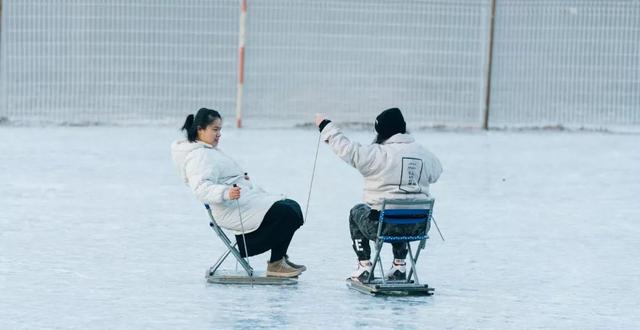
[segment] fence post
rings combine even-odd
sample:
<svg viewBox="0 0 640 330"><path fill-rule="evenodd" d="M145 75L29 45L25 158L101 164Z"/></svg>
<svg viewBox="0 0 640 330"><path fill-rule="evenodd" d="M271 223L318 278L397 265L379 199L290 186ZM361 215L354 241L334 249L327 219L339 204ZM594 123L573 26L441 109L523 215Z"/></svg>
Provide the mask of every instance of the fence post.
<svg viewBox="0 0 640 330"><path fill-rule="evenodd" d="M496 11L496 0L491 0L491 11L489 23L490 24L489 31L489 40L487 60L486 70L485 97L484 114L483 125L483 129L488 130L491 93L492 71L493 49L494 31Z"/></svg>
<svg viewBox="0 0 640 330"><path fill-rule="evenodd" d="M2 18L3 6L3 2L4 1L0 0L0 45L1 43L1 39L2 33L1 35L2 29Z"/></svg>
<svg viewBox="0 0 640 330"><path fill-rule="evenodd" d="M240 18L239 34L238 67L238 80L237 84L236 107L236 127L241 129L242 125L242 98L243 94L244 72L245 44L245 31L247 8L247 0L240 0L241 9Z"/></svg>
<svg viewBox="0 0 640 330"><path fill-rule="evenodd" d="M3 0L0 0L0 112L1 111L3 107L3 103L5 103L1 101L5 96L4 93L4 86L3 88L4 83L2 80L2 47L3 49L2 42L2 37L3 29L2 31L3 17ZM2 122L4 118L0 117L0 122Z"/></svg>
<svg viewBox="0 0 640 330"><path fill-rule="evenodd" d="M2 48L2 28L3 6L3 2L4 1L0 0L0 51ZM1 57L1 51L0 53L0 59Z"/></svg>

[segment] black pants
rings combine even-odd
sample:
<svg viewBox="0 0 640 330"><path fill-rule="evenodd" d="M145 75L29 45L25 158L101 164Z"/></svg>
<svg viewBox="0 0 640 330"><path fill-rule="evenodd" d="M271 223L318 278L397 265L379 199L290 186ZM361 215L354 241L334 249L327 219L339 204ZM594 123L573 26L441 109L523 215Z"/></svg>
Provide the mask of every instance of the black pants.
<svg viewBox="0 0 640 330"><path fill-rule="evenodd" d="M265 215L264 219L258 229L245 235L247 251L249 256L257 255L265 252L271 250L270 263L282 259L286 254L290 243L295 232L303 223L303 215L299 204L293 200L285 199L274 203ZM236 239L241 256L246 257L242 235L235 235Z"/></svg>

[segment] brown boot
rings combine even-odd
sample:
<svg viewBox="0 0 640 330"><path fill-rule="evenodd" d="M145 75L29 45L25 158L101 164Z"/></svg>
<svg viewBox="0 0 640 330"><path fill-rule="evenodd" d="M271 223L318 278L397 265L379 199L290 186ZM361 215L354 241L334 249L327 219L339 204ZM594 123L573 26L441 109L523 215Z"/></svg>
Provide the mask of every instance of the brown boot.
<svg viewBox="0 0 640 330"><path fill-rule="evenodd" d="M305 265L297 264L296 264L291 261L290 261L288 256L285 256L284 258L287 264L293 268L300 271L301 272L303 272L307 270L307 268Z"/></svg>
<svg viewBox="0 0 640 330"><path fill-rule="evenodd" d="M283 259L273 262L269 262L267 268L266 275L273 277L297 277L302 272L288 265L285 258L281 258Z"/></svg>

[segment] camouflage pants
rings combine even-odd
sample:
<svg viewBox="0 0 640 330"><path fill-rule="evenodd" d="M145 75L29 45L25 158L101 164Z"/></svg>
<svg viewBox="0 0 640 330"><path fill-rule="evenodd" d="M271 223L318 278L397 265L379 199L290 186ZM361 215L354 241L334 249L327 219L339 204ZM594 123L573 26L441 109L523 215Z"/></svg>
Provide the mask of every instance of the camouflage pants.
<svg viewBox="0 0 640 330"><path fill-rule="evenodd" d="M376 241L379 222L378 219L379 211L373 210L366 204L358 204L351 209L349 220L350 231L353 244L353 248L358 257L358 260L369 260L371 256L371 252L369 240ZM428 232L430 222L427 222L422 224L414 225L391 226L383 227L382 235L414 235L423 232L426 224ZM394 259L405 259L408 252L406 242L400 242L398 243L392 243Z"/></svg>

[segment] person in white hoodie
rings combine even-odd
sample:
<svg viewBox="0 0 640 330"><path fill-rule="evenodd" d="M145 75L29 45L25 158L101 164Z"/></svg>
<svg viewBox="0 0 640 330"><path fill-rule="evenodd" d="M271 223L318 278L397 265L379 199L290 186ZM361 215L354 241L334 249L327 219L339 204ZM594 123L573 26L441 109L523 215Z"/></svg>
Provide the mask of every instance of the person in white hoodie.
<svg viewBox="0 0 640 330"><path fill-rule="evenodd" d="M267 266L267 276L286 277L295 277L305 270L306 266L296 264L289 260L287 250L295 232L303 223L303 215L298 203L290 199L285 199L280 195L270 194L253 184L246 172L230 157L218 147L221 137L222 119L218 111L202 108L194 115L188 115L182 128L186 133L186 139L176 141L171 144L172 158L179 171L181 176L200 202L210 205L215 219L219 226L234 232L242 257L257 255L271 250L271 257Z"/></svg>
<svg viewBox="0 0 640 330"><path fill-rule="evenodd" d="M350 276L352 280L361 281L369 276L371 268L369 240L376 240L379 214L384 199L409 199L420 200L429 198L429 185L436 182L442 172L442 166L436 156L418 143L407 131L403 115L398 108L390 108L382 112L376 117L375 128L377 135L373 144L364 146L350 140L329 120L320 114L316 115L315 122L321 133L321 137L338 157L355 168L363 175L364 183L363 204L358 204L351 209L349 219L350 231L354 250L359 260L356 271ZM393 243L394 260L390 269L387 273L387 279L402 280L406 279L406 264L405 259L408 251L405 243ZM410 234L418 230L418 225L411 228L386 228L385 233Z"/></svg>

